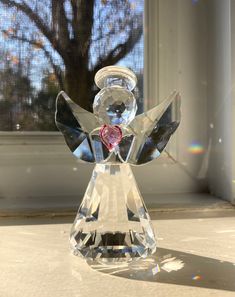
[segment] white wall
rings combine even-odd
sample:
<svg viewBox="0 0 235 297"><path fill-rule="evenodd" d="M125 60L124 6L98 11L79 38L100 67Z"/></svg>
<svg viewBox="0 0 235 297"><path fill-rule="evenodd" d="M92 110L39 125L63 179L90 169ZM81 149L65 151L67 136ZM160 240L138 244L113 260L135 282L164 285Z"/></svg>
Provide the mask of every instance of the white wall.
<svg viewBox="0 0 235 297"><path fill-rule="evenodd" d="M181 91L182 101L182 120L179 128L176 134L168 146L169 151L176 161L175 165L178 169L179 176L172 178L178 180L185 180L186 175L190 176L193 181L193 186L185 188L179 185L178 191L203 191L207 190L207 159L208 137L207 132L208 128L207 117L207 7L204 1L200 1L194 5L192 1L184 0L177 0L173 1L169 0L148 0L148 14L149 20L146 31L148 36L146 64L149 70L147 80L149 90L146 95L150 107L159 102L174 89ZM197 142L203 148L204 152L200 154L193 154L189 149L193 142ZM161 171L156 162L155 172ZM171 178L171 169L169 168L168 174ZM167 179L164 184L167 189Z"/></svg>
<svg viewBox="0 0 235 297"><path fill-rule="evenodd" d="M198 191L208 188L210 192L218 197L235 203L235 137L234 133L235 121L235 28L235 0L213 0L197 1L178 0L174 1L168 0L161 0L157 1L149 0L148 3L153 6L152 15L157 8L159 13L155 14L159 21L157 34L153 32L151 36L157 36L159 42L152 45L159 44L155 51L158 61L152 64L157 66L155 76L151 67L152 85L154 85L154 77L158 78L157 86L151 88L160 99L167 95L170 89L179 89L182 95L182 121L178 132L175 138L168 147L169 151L176 160L178 165L194 179ZM204 150L204 154L190 154L188 148L193 141L197 142ZM151 102L154 102L152 93L150 93ZM153 61L155 57L150 57L149 62Z"/></svg>
<svg viewBox="0 0 235 297"><path fill-rule="evenodd" d="M234 196L232 192L233 182L232 172L234 173L234 130L234 97L232 97L233 88L232 75L234 80L234 47L235 37L232 41L231 29L235 26L231 24L231 15L234 19L234 1L226 0L208 0L209 35L208 33L209 40L208 44L210 49L210 55L208 55L208 123L214 127L209 130L208 136L211 141L211 147L209 165L209 183L210 191L217 196L230 201L234 202Z"/></svg>
<svg viewBox="0 0 235 297"><path fill-rule="evenodd" d="M231 84L232 94L231 92L232 100L232 117L231 122L232 122L231 126L232 146L232 152L235 152L235 1L231 1L231 8L230 12L231 22ZM233 153L232 156L232 176L231 180L232 184L231 199L232 203L235 204L235 153Z"/></svg>

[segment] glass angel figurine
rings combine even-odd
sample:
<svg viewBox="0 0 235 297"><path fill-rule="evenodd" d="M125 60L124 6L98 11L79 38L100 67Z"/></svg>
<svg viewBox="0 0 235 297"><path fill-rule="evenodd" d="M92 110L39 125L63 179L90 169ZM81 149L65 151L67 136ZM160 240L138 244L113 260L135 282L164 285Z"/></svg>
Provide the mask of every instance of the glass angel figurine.
<svg viewBox="0 0 235 297"><path fill-rule="evenodd" d="M156 159L161 153L180 123L180 99L178 94L174 92L160 104L148 111L136 116L137 107L135 98L132 92L137 82L135 74L127 68L115 66L109 66L98 71L95 77L95 83L102 90L94 97L93 113L86 111L71 100L64 91L60 92L57 98L56 123L59 130L63 133L66 143L75 156L82 161L96 164L72 228L70 238L71 247L75 255L81 255L87 259L100 261L104 263L129 261L150 255L156 251L156 240L149 216L132 172L130 165L141 165Z"/></svg>

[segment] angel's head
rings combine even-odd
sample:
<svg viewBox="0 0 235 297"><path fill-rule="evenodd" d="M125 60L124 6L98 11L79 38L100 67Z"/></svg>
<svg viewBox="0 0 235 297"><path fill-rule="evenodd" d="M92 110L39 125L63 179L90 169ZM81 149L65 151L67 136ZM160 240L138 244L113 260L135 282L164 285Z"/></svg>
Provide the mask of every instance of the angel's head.
<svg viewBox="0 0 235 297"><path fill-rule="evenodd" d="M95 97L93 105L94 114L97 116L101 124L114 125L119 125L126 126L134 119L137 109L136 99L131 91L135 86L137 81L136 77L134 73L128 69L122 67L114 66L110 66L104 68L97 72L95 77L95 81L97 85L101 90Z"/></svg>

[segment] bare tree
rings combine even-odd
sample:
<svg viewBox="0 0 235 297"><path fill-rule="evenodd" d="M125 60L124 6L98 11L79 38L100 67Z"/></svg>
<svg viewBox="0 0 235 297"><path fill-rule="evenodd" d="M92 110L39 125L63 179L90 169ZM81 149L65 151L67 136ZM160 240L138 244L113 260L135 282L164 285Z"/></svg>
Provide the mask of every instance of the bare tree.
<svg viewBox="0 0 235 297"><path fill-rule="evenodd" d="M135 7L133 1L123 0L39 0L0 0L1 3L16 13L18 19L20 19L16 24L14 30L1 30L9 38L21 40L30 44L42 50L52 66L61 88L65 89L71 97L75 101L83 107L89 110L91 109L91 101L94 95L93 81L96 71L105 66L111 65L115 64L127 55L134 47L140 39L142 32L142 15ZM55 61L58 55L63 63L63 65ZM31 30L33 25L36 30ZM31 26L27 26L30 22Z"/></svg>

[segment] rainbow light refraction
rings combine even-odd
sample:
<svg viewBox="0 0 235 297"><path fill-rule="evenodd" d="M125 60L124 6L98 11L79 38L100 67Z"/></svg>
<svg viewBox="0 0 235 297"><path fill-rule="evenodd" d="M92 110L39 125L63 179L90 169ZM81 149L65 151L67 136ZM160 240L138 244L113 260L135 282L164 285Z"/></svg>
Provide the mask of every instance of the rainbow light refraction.
<svg viewBox="0 0 235 297"><path fill-rule="evenodd" d="M196 142L192 142L188 148L188 152L192 153L193 154L200 154L204 153L205 150L204 149L203 145L198 142L194 141Z"/></svg>
<svg viewBox="0 0 235 297"><path fill-rule="evenodd" d="M192 280L201 280L201 276L200 275L196 275L192 277Z"/></svg>

